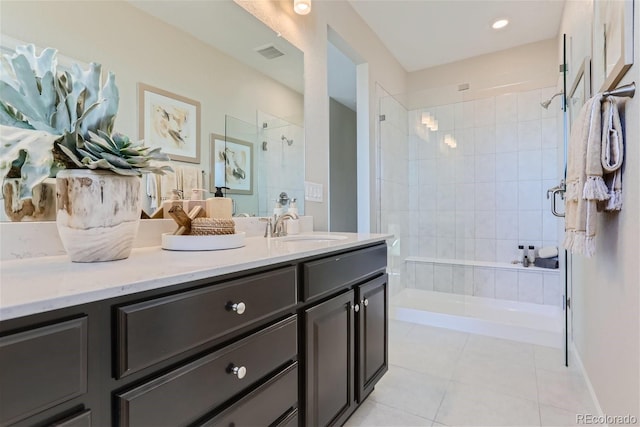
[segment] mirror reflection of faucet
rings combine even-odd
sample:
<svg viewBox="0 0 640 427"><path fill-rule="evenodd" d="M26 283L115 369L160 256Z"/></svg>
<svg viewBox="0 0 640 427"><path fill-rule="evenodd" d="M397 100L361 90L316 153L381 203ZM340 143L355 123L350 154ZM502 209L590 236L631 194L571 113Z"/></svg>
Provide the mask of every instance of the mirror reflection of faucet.
<svg viewBox="0 0 640 427"><path fill-rule="evenodd" d="M286 192L281 192L276 200L277 204L280 204L280 207L286 206L288 204L289 200L289 198Z"/></svg>
<svg viewBox="0 0 640 427"><path fill-rule="evenodd" d="M289 203L289 199L286 193L282 192L279 199L276 200L276 204L273 213L273 217L269 218L261 218L260 221L267 223L265 230L264 237L282 237L288 234L298 234L300 229L297 205L297 200L294 198L292 199L287 212L285 213L281 202Z"/></svg>

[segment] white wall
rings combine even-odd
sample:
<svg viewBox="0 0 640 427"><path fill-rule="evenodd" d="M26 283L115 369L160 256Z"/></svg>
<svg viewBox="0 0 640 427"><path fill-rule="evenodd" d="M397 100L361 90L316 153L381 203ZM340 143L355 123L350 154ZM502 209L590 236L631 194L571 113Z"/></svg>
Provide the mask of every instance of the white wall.
<svg viewBox="0 0 640 427"><path fill-rule="evenodd" d="M371 216L375 216L375 164L374 160L376 115L378 110L375 86L377 82L391 93L403 93L405 89L406 72L382 44L377 37L346 1L313 1L311 14L304 16L295 15L292 9L292 0L234 0L279 33L305 53L305 131L306 155L305 168L306 180L323 184L324 191L323 203L305 202L306 214L314 216L314 227L319 230L327 230L329 210L328 202L329 164L329 101L327 79L327 52L328 26L339 35L369 67L369 113L371 182ZM371 227L375 229L374 220Z"/></svg>
<svg viewBox="0 0 640 427"><path fill-rule="evenodd" d="M2 0L0 21L2 34L43 47L56 47L61 54L84 63L95 62L102 63L104 71L114 71L120 92L120 107L115 129L133 137L138 137L138 113L136 83L142 82L201 102L201 168L209 172L209 133L225 134L225 113L247 122L255 123L257 109L282 117L303 117L303 96L233 59L210 46L124 2L118 1L6 1Z"/></svg>
<svg viewBox="0 0 640 427"><path fill-rule="evenodd" d="M460 96L467 100L480 99L507 93L522 92L556 85L560 75L558 65L562 62L557 60L557 39L549 39L467 59L414 72L408 74L406 104L409 109L448 103ZM458 93L458 84L469 83L469 89Z"/></svg>
<svg viewBox="0 0 640 427"><path fill-rule="evenodd" d="M637 92L635 98L627 100L624 108L626 141L625 163L623 171L623 208L619 214L599 214L597 226L597 242L596 255L591 259L573 256L573 269L574 342L603 412L609 415L630 414L640 418L640 269L638 261L638 243L640 239L640 102L640 96ZM569 69L575 71L580 64L575 63L588 55L595 55L591 48L592 1L567 1L560 34L567 33L574 41L571 57L574 63L569 65ZM640 8L636 0L634 13L635 41L634 64L620 83L640 82Z"/></svg>

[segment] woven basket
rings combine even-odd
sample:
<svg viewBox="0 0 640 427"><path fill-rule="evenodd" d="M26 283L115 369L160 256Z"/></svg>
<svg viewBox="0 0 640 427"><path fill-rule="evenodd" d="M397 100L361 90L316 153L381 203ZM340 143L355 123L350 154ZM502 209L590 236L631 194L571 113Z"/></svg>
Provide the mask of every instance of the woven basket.
<svg viewBox="0 0 640 427"><path fill-rule="evenodd" d="M195 218L191 224L191 235L220 235L235 234L235 224L233 220L229 219L203 218Z"/></svg>

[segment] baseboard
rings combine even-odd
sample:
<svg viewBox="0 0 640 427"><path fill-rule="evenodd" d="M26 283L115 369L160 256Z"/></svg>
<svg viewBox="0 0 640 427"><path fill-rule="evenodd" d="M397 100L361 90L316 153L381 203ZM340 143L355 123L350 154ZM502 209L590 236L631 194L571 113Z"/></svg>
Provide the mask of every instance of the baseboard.
<svg viewBox="0 0 640 427"><path fill-rule="evenodd" d="M570 344L570 355L573 355L573 358L578 368L582 374L585 380L592 400L595 406L598 416L604 416L604 413L602 409L596 394L593 386L575 345L573 339ZM608 427L608 424L604 424L605 427Z"/></svg>

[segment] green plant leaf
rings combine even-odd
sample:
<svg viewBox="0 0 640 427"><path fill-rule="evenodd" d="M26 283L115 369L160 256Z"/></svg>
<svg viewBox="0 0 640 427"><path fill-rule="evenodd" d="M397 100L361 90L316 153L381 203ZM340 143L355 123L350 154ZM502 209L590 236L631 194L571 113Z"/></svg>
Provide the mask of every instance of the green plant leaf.
<svg viewBox="0 0 640 427"><path fill-rule="evenodd" d="M18 118L14 111L6 105L0 100L0 124L15 127L27 129L34 129L29 123Z"/></svg>
<svg viewBox="0 0 640 427"><path fill-rule="evenodd" d="M122 168L128 169L132 167L126 160L122 158L112 154L105 152L106 153L102 153L102 157L108 161L113 165L117 167Z"/></svg>
<svg viewBox="0 0 640 427"><path fill-rule="evenodd" d="M23 55L29 62L30 68L34 70L37 77L42 77L48 72L55 76L57 65L57 50L52 48L46 48L41 52L40 56L36 56L35 47L32 43L28 45L18 46L14 49L18 55Z"/></svg>
<svg viewBox="0 0 640 427"><path fill-rule="evenodd" d="M66 146L61 143L57 145L63 152L77 167L82 168L84 167L84 165L76 155L73 151Z"/></svg>

